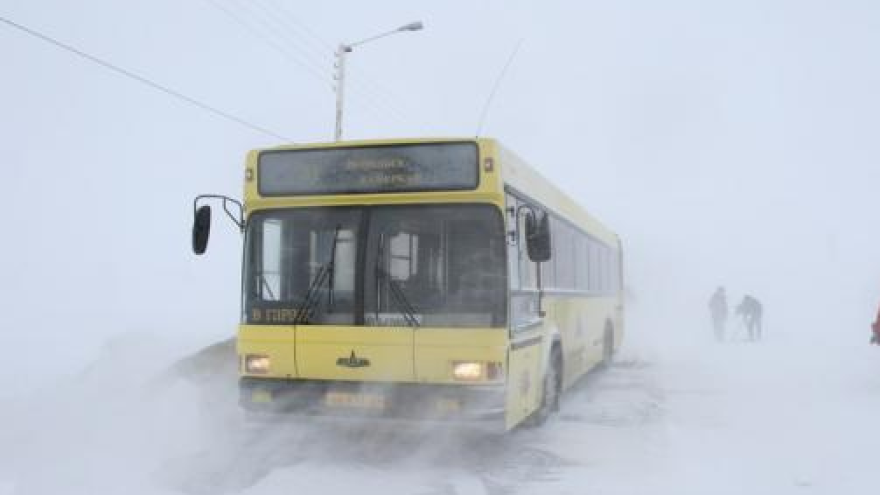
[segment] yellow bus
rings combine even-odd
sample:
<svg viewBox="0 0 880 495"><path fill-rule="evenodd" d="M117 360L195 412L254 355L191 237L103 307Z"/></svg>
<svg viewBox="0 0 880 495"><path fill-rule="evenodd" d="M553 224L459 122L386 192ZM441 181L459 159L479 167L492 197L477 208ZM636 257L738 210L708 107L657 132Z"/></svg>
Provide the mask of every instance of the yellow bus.
<svg viewBox="0 0 880 495"><path fill-rule="evenodd" d="M203 254L210 230L210 206L205 202L218 198L244 234L241 319L236 346L239 358L241 405L248 411L473 421L506 431L524 422L540 424L559 407L560 394L594 366L610 361L623 336L622 261L620 239L495 139L471 138L356 141L287 146L251 151L246 158L243 204L226 196L201 195L194 202L193 249Z"/></svg>

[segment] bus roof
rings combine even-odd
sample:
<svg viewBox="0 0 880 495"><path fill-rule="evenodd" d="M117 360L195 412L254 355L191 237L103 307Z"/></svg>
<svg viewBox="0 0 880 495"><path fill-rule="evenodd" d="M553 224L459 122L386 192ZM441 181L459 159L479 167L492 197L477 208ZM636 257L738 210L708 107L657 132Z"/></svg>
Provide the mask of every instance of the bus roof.
<svg viewBox="0 0 880 495"><path fill-rule="evenodd" d="M479 139L472 137L429 137L427 138L394 138L372 139L321 142L309 143L292 143L279 145L274 147L262 148L255 151L278 150L306 149L325 148L339 148L388 145L405 144L436 143L449 142L472 142L487 141L484 139Z"/></svg>

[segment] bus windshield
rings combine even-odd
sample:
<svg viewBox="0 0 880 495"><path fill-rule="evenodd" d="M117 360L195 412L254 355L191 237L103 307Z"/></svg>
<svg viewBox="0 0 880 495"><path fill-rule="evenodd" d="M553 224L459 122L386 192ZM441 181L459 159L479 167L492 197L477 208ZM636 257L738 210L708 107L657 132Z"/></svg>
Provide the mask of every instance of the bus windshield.
<svg viewBox="0 0 880 495"><path fill-rule="evenodd" d="M243 281L243 322L251 324L284 324L458 327L496 327L506 325L506 283L505 242L501 213L492 205L454 205L423 205L296 208L255 212L248 221Z"/></svg>

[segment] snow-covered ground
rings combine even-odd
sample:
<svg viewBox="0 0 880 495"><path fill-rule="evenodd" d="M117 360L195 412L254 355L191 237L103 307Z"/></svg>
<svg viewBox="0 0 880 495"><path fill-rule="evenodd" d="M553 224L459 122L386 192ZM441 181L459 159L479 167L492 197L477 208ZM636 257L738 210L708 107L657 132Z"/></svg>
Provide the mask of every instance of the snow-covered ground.
<svg viewBox="0 0 880 495"><path fill-rule="evenodd" d="M880 443L880 350L861 342L839 342L779 334L759 344L736 342L719 345L692 331L689 339L672 339L632 328L627 345L612 368L591 374L566 396L561 413L543 427L494 437L442 429L311 422L297 419L284 424L244 424L236 405L234 370L228 364L209 374L204 371L230 354L229 347L219 346L184 364L175 364L173 345L143 336L124 339L107 348L101 358L80 374L0 406L0 494L196 494L235 493L253 495L289 493L476 494L873 494L878 492L876 457Z"/></svg>

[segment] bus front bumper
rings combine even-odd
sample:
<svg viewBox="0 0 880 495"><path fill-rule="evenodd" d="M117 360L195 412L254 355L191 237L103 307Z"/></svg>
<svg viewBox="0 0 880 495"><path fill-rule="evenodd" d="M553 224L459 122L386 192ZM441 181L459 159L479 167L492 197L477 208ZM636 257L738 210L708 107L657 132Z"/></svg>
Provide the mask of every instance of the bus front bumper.
<svg viewBox="0 0 880 495"><path fill-rule="evenodd" d="M332 415L369 417L464 421L503 421L505 414L506 388L504 384L482 385L419 384L399 383L349 382L314 380L277 379L242 377L239 382L240 394L239 403L245 410L264 413Z"/></svg>

